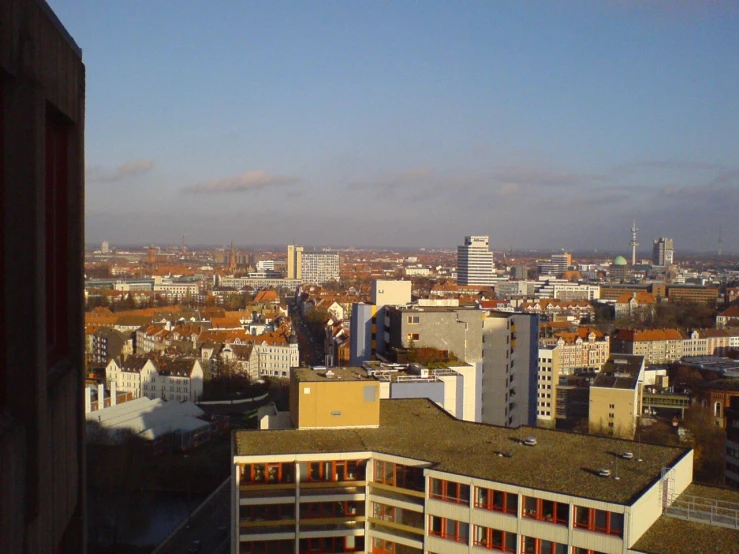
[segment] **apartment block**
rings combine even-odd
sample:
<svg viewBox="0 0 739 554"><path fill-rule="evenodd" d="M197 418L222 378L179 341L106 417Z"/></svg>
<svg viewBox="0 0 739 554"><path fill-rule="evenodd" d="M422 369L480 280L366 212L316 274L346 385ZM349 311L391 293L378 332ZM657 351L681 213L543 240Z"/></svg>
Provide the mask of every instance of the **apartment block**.
<svg viewBox="0 0 739 554"><path fill-rule="evenodd" d="M375 360L377 355L385 352L385 325L386 307L410 304L412 281L373 280L371 284L370 297L370 303L353 303L350 322L350 363L355 366L360 366L363 362Z"/></svg>
<svg viewBox="0 0 739 554"><path fill-rule="evenodd" d="M641 412L645 363L644 356L613 354L598 374L590 388L589 427L591 433L606 434L623 438L633 439L636 429L637 422Z"/></svg>
<svg viewBox="0 0 739 554"><path fill-rule="evenodd" d="M321 252L303 252L301 260L301 279L303 284L312 285L320 285L334 281L339 281L340 276L339 269L339 255L335 253Z"/></svg>
<svg viewBox="0 0 739 554"><path fill-rule="evenodd" d="M429 347L448 352L467 363L476 363L482 360L482 322L485 312L475 308L445 307L408 305L410 306L392 306L385 308L384 339L385 349L392 348L405 349L411 347Z"/></svg>
<svg viewBox="0 0 739 554"><path fill-rule="evenodd" d="M232 553L370 552L383 554L515 552L520 553L589 554L641 552L639 543L663 536L664 510L691 486L693 451L683 448L642 444L639 461L613 456L633 449L630 441L533 428L512 429L459 421L427 399L375 400L378 409L370 409L372 389L364 382L329 383L326 387L347 386L346 395L354 401L341 401L317 388L315 377L296 372L294 399L309 406L296 408L297 429L237 431L232 436ZM697 542L683 539L690 548ZM661 554L668 550L645 550ZM355 425L348 424L350 413Z"/></svg>
<svg viewBox="0 0 739 554"><path fill-rule="evenodd" d="M504 426L535 425L537 418L538 358L538 316L491 311L484 313L482 324L482 372L481 395L482 409L481 422Z"/></svg>
<svg viewBox="0 0 739 554"><path fill-rule="evenodd" d="M653 243L652 262L653 265L661 267L667 267L673 265L674 261L674 240L670 238L664 238L660 237L659 239L655 239Z"/></svg>
<svg viewBox="0 0 739 554"><path fill-rule="evenodd" d="M303 247L294 245L288 245L287 249L286 272L286 279L294 279L300 281L302 278L302 261Z"/></svg>

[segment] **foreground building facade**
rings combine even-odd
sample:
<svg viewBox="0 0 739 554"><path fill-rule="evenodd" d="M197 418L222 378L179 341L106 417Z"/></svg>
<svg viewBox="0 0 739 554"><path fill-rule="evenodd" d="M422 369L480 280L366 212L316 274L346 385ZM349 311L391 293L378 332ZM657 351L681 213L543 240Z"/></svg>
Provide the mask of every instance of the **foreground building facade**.
<svg viewBox="0 0 739 554"><path fill-rule="evenodd" d="M691 484L694 453L689 449L641 444L640 460L621 457L634 443L617 439L530 428L510 429L456 420L428 399L377 400L377 383L329 383L332 378L309 376L291 381L291 430L234 432L232 446L232 553L372 552L377 553L462 553L491 551L534 554L585 554L637 552L632 547L662 515L663 508ZM342 395L327 394L326 387L341 386Z"/></svg>
<svg viewBox="0 0 739 554"><path fill-rule="evenodd" d="M0 313L5 316L0 337L0 553L84 553L84 513L83 288L83 166L85 71L80 50L44 0L2 0L0 6Z"/></svg>

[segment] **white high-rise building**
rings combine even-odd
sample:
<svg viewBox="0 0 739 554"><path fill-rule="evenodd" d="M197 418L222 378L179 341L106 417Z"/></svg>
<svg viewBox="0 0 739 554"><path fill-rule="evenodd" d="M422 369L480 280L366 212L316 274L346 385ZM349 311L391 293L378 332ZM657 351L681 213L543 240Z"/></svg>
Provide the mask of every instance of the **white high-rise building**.
<svg viewBox="0 0 739 554"><path fill-rule="evenodd" d="M339 281L340 277L339 268L339 255L334 253L320 252L307 252L303 251L301 262L301 279L304 284L315 284L320 285L332 281Z"/></svg>
<svg viewBox="0 0 739 554"><path fill-rule="evenodd" d="M464 245L458 246L457 259L458 285L477 285L492 286L494 283L494 277L493 254L489 249L489 236L466 236Z"/></svg>

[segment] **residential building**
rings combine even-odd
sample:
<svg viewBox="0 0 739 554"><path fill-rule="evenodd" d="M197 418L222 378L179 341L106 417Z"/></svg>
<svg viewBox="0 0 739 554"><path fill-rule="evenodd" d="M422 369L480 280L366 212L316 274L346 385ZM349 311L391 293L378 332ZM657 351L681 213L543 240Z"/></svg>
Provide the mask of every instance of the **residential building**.
<svg viewBox="0 0 739 554"><path fill-rule="evenodd" d="M720 329L726 327L735 326L739 326L739 305L735 305L729 307L725 310L718 314L716 318L716 327Z"/></svg>
<svg viewBox="0 0 739 554"><path fill-rule="evenodd" d="M610 338L600 331L594 328L580 326L573 332L565 331L554 333L555 343L559 348L559 366L561 374L571 374L580 369L600 370L607 361L610 354Z"/></svg>
<svg viewBox="0 0 739 554"><path fill-rule="evenodd" d="M339 269L339 255L335 253L321 252L303 252L301 264L301 279L304 284L316 284L320 285L334 281L339 281L340 276Z"/></svg>
<svg viewBox="0 0 739 554"><path fill-rule="evenodd" d="M535 425L537 420L538 356L538 319L536 315L517 314L501 312L483 312L482 329L482 346L481 420L485 423L504 426Z"/></svg>
<svg viewBox="0 0 739 554"><path fill-rule="evenodd" d="M198 402L202 396L204 375L200 360L192 358L169 359L160 357L136 356L130 356L124 361L112 359L106 367L106 381L110 384L115 383L116 390L120 392L129 392L133 394L134 398L145 397L152 399L159 398L165 400Z"/></svg>
<svg viewBox="0 0 739 554"><path fill-rule="evenodd" d="M605 434L630 439L634 437L638 419L641 413L645 360L643 356L636 355L612 354L608 361L598 374L590 388L589 395L590 406L589 413L589 429L591 433Z"/></svg>
<svg viewBox="0 0 739 554"><path fill-rule="evenodd" d="M85 553L85 440L83 391L84 365L83 338L84 146L85 69L80 49L44 0L3 0L0 4L0 238L0 314L4 315L0 340L0 553Z"/></svg>
<svg viewBox="0 0 739 554"><path fill-rule="evenodd" d="M492 286L494 283L494 276L493 254L489 249L489 236L466 236L464 244L457 247L457 270L458 276L457 280L459 285L477 285Z"/></svg>
<svg viewBox="0 0 739 554"><path fill-rule="evenodd" d="M534 428L509 429L457 420L427 399L379 400L375 382L317 375L309 370L299 370L291 382L292 430L238 430L232 436L232 553L359 552L416 554L427 553L473 553L494 550L503 552L576 554L640 552L640 541L651 541L664 525L663 511L692 490L693 451L685 448L643 444L640 454L645 463L613 457L632 448L630 441ZM681 540L690 549L701 542L684 535Z"/></svg>
<svg viewBox="0 0 739 554"><path fill-rule="evenodd" d="M482 358L482 336L480 331L485 312L476 308L446 307L420 307L415 304L405 306L387 306L385 311L384 332L384 341L385 351L392 349L406 349L412 347L428 347L447 352L468 363L479 363Z"/></svg>
<svg viewBox="0 0 739 554"><path fill-rule="evenodd" d="M126 334L107 327L102 327L93 333L92 338L92 362L100 364L107 364L113 358L124 357L133 354L133 339L130 333Z"/></svg>
<svg viewBox="0 0 739 554"><path fill-rule="evenodd" d="M657 302L655 298L652 294L645 292L633 292L631 293L625 293L618 298L615 303L615 315L617 319L623 318L625 319L646 320L655 315Z"/></svg>
<svg viewBox="0 0 739 554"><path fill-rule="evenodd" d="M572 264L572 257L570 253L564 252L560 254L553 254L548 261L542 260L537 262L537 270L540 275L552 275L557 277L561 277L566 272Z"/></svg>
<svg viewBox="0 0 739 554"><path fill-rule="evenodd" d="M610 269L610 275L611 279L620 282L624 282L628 280L630 276L630 269L627 260L622 256L616 256L614 259Z"/></svg>
<svg viewBox="0 0 739 554"><path fill-rule="evenodd" d="M671 363L681 358L684 354L684 336L678 329L660 329L642 330L622 329L614 336L611 346L611 352L638 355L644 357L647 364Z"/></svg>
<svg viewBox="0 0 739 554"><path fill-rule="evenodd" d="M412 281L372 280L370 295L370 303L353 303L350 319L350 364L356 366L361 366L363 362L375 360L377 355L385 352L385 329L386 307L410 304Z"/></svg>
<svg viewBox="0 0 739 554"><path fill-rule="evenodd" d="M556 420L557 408L556 404L557 396L557 385L562 372L560 359L561 347L558 345L551 347L539 347L538 356L538 367L536 400L537 412L537 427L555 428L556 424Z"/></svg>
<svg viewBox="0 0 739 554"><path fill-rule="evenodd" d="M288 245L287 249L286 278L301 281L302 277L302 264L303 246Z"/></svg>
<svg viewBox="0 0 739 554"><path fill-rule="evenodd" d="M660 237L659 239L655 239L653 244L652 261L653 265L661 267L668 267L674 264L674 243L673 239Z"/></svg>

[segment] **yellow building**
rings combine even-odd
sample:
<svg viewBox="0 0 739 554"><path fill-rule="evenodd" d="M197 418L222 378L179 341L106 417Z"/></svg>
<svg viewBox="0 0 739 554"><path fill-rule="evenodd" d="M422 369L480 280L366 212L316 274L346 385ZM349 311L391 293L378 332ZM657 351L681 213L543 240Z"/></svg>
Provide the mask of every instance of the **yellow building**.
<svg viewBox="0 0 739 554"><path fill-rule="evenodd" d="M623 354L613 354L601 370L590 388L589 429L591 433L605 434L624 438L633 439L636 428L637 420L641 412L644 366L645 360L643 356Z"/></svg>
<svg viewBox="0 0 739 554"><path fill-rule="evenodd" d="M379 383L368 376L363 368L332 368L328 370L317 370L302 368L294 368L291 372L290 395L290 417L292 425L297 429L320 429L358 427L379 427L379 400L380 396Z"/></svg>

